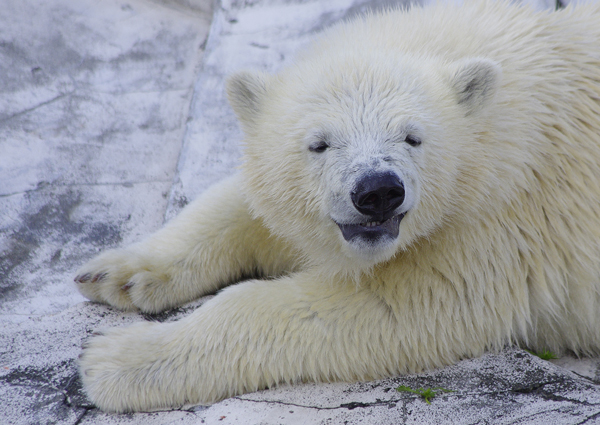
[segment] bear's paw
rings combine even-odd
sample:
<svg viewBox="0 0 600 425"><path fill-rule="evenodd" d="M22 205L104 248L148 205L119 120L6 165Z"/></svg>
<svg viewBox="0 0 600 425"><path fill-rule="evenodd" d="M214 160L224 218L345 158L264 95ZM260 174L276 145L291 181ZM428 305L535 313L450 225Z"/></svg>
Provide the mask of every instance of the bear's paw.
<svg viewBox="0 0 600 425"><path fill-rule="evenodd" d="M168 287L169 277L164 273L157 272L155 266L146 262L134 253L127 250L114 250L105 253L87 263L78 271L74 280L79 290L84 296L93 301L105 303L123 310L139 310L151 313L162 311L173 306L169 304Z"/></svg>

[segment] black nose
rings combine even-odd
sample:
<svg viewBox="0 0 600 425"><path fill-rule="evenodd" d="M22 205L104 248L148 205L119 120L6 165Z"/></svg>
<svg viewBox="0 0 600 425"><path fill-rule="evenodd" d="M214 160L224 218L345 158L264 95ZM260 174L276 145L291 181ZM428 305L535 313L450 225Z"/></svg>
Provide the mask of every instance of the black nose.
<svg viewBox="0 0 600 425"><path fill-rule="evenodd" d="M351 199L356 209L360 212L367 215L383 217L394 210L403 203L405 196L405 192L404 187L400 179L396 174L390 172L369 174L359 180L351 194Z"/></svg>

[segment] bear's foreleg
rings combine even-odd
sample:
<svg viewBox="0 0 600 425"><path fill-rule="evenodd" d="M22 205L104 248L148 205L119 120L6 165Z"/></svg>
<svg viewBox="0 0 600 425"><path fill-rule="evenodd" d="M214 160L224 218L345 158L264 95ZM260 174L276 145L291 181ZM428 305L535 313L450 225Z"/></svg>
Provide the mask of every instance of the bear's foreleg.
<svg viewBox="0 0 600 425"><path fill-rule="evenodd" d="M145 323L109 331L88 341L81 358L80 369L84 387L91 400L102 410L120 412L173 408L188 404L211 403L238 394L255 391L281 383L309 381L349 381L373 379L408 371L409 359L402 341L410 324L401 324L390 308L371 291L357 287L352 283L343 283L324 279L314 272L305 271L275 280L244 282L226 289L186 318L174 323ZM420 329L412 329L411 333L419 334Z"/></svg>
<svg viewBox="0 0 600 425"><path fill-rule="evenodd" d="M260 221L251 216L240 192L240 175L236 175L210 188L198 199L186 207L181 213L162 229L141 242L126 248L112 250L100 255L83 266L78 272L75 280L81 293L91 300L110 304L122 309L155 312L178 306L248 276L275 276L294 269L295 257L288 245L270 234Z"/></svg>

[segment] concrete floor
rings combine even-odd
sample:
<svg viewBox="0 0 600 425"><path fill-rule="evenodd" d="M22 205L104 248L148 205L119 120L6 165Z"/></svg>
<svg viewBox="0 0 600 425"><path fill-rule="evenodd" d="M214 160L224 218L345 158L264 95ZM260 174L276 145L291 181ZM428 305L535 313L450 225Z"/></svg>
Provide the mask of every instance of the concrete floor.
<svg viewBox="0 0 600 425"><path fill-rule="evenodd" d="M146 320L175 320L202 304L203 300L159 316L125 313L86 301L76 290L72 280L76 269L92 256L108 248L127 245L155 231L208 186L233 172L239 157L241 132L223 94L224 76L238 69L250 67L273 71L292 60L292 53L325 27L360 12L397 3L393 1L344 0L320 1L279 0L223 1L194 0L68 1L5 0L0 11L0 384L0 424L59 424L274 423L600 423L600 359L561 359L550 363L513 348L430 373L359 384L313 384L281 388L233 398L212 406L175 411L121 415L103 414L88 402L80 387L75 366L81 343L94 329ZM397 386L453 388L429 406L413 394L395 392ZM540 10L554 1L530 0Z"/></svg>

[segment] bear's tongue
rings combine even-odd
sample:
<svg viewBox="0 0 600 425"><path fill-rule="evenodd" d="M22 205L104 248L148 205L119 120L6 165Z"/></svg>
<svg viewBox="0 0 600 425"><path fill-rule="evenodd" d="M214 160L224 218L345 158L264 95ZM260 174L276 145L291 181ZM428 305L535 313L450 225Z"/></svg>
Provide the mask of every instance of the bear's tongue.
<svg viewBox="0 0 600 425"><path fill-rule="evenodd" d="M349 241L357 237L360 237L365 239L374 241L384 236L396 239L399 234L399 226L400 222L404 216L404 214L400 214L382 222L378 221L369 222L357 224L338 224L343 236L346 241Z"/></svg>

